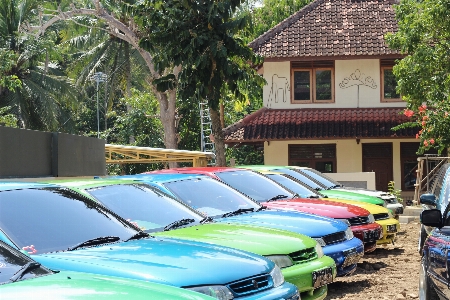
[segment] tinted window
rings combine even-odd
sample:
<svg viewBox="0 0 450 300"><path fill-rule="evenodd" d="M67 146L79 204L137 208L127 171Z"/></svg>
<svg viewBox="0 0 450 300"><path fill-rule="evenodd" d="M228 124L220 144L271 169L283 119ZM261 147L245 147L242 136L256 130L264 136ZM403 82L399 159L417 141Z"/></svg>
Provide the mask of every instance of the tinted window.
<svg viewBox="0 0 450 300"><path fill-rule="evenodd" d="M325 186L318 184L318 183L307 176L295 170L285 168L287 169L278 169L273 171L275 171L284 173L291 176L296 179L312 188L316 190L322 190L326 188Z"/></svg>
<svg viewBox="0 0 450 300"><path fill-rule="evenodd" d="M117 236L124 240L138 232L116 218L106 210L100 207L94 202L68 190L56 188L46 188L44 189L29 189L6 191L0 193L0 228L21 248L33 246L37 254L68 249L77 244L90 239L107 236Z"/></svg>
<svg viewBox="0 0 450 300"><path fill-rule="evenodd" d="M215 174L217 176L224 182L228 184L242 193L248 196L254 200L259 202L263 202L268 200L278 195L285 195L291 198L294 196L294 193L284 188L272 180L258 173L250 171L242 170L236 170L238 171L224 172L219 172Z"/></svg>
<svg viewBox="0 0 450 300"><path fill-rule="evenodd" d="M164 184L176 197L188 205L204 214L212 217L222 215L225 213L240 209L251 208L258 209L260 206L256 203L228 186L212 178L195 178L170 182Z"/></svg>
<svg viewBox="0 0 450 300"><path fill-rule="evenodd" d="M327 188L332 188L336 186L340 186L340 183L337 182L329 178L324 176L315 170L311 169L302 169L298 170L295 171L297 171L308 176L309 176L323 185Z"/></svg>
<svg viewBox="0 0 450 300"><path fill-rule="evenodd" d="M300 197L304 198L315 197L319 197L319 195L308 188L293 180L283 175L279 174L267 174L269 175L265 175L270 178L285 187L299 195Z"/></svg>
<svg viewBox="0 0 450 300"><path fill-rule="evenodd" d="M9 279L25 265L30 262L34 262L33 260L16 250L10 247L2 242L0 242L0 284L11 282ZM21 279L25 279L44 275L48 274L52 274L50 271L42 267L32 268L29 272L24 273Z"/></svg>
<svg viewBox="0 0 450 300"><path fill-rule="evenodd" d="M106 186L87 190L89 193L110 209L129 221L136 222L142 230L153 231L161 231L167 225L181 219L186 218L194 219L198 222L202 220L202 216L190 208L174 199L169 197L156 189L142 184L119 184Z"/></svg>

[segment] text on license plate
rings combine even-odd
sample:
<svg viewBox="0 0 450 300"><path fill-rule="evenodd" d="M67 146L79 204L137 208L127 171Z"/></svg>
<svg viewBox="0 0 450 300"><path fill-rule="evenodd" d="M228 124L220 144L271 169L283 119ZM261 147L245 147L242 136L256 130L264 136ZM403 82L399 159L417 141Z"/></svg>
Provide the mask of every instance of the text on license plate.
<svg viewBox="0 0 450 300"><path fill-rule="evenodd" d="M390 232L395 232L397 231L396 226L395 224L391 225L387 225L387 232L392 233Z"/></svg>
<svg viewBox="0 0 450 300"><path fill-rule="evenodd" d="M315 271L312 272L312 278L313 288L317 288L330 283L333 282L333 272L331 266L327 268Z"/></svg>
<svg viewBox="0 0 450 300"><path fill-rule="evenodd" d="M371 230L369 231L365 231L364 234L364 241L367 242L374 241L378 239L379 237L379 232L375 230Z"/></svg>
<svg viewBox="0 0 450 300"><path fill-rule="evenodd" d="M355 249L353 249L344 251L345 259L342 265L343 268L357 263L360 259L362 255L358 254Z"/></svg>

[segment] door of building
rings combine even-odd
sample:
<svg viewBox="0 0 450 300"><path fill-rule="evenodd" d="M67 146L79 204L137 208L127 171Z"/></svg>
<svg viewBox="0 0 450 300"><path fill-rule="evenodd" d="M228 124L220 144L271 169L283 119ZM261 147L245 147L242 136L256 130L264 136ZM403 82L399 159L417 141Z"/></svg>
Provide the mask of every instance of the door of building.
<svg viewBox="0 0 450 300"><path fill-rule="evenodd" d="M388 183L393 180L393 156L392 143L362 143L363 159L363 172L375 172L376 186L377 190L388 191Z"/></svg>

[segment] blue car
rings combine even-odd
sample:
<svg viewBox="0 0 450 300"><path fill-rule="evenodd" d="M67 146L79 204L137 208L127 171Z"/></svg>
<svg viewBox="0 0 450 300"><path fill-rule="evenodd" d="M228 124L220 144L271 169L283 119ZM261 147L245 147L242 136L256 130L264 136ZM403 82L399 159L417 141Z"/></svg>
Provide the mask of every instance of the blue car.
<svg viewBox="0 0 450 300"><path fill-rule="evenodd" d="M147 281L180 287L212 296L218 299L298 299L299 295L296 287L286 282L279 268L270 259L244 251L198 242L168 238L156 238L138 229L133 225L101 205L69 189L55 185L20 182L15 183L3 182L0 186L0 239L17 249L28 252L31 258L51 269L85 272Z"/></svg>
<svg viewBox="0 0 450 300"><path fill-rule="evenodd" d="M323 248L324 254L334 259L337 267L337 276L342 276L350 274L356 269L356 264L363 255L364 247L362 241L354 237L349 225L341 221L326 217L305 213L290 211L269 210L227 185L205 175L185 174L139 174L114 177L118 178L140 180L157 187L195 209L219 222L236 223L260 226L281 229L303 234L314 238Z"/></svg>
<svg viewBox="0 0 450 300"><path fill-rule="evenodd" d="M448 275L450 271L450 221L449 210L450 206L447 206L443 213L438 209L433 209L425 210L420 214L421 224L434 228L430 233L423 245L421 265L419 273L419 300L450 299L450 279Z"/></svg>

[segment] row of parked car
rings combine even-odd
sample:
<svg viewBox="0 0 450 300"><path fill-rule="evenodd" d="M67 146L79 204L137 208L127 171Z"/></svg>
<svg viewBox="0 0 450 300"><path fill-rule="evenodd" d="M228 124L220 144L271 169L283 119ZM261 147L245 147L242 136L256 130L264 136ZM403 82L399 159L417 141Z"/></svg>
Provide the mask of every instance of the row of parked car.
<svg viewBox="0 0 450 300"><path fill-rule="evenodd" d="M32 295L37 287L44 289L52 284L52 293L65 293L73 298L86 298L92 296L118 297L167 299L325 299L328 286L337 276L347 276L355 271L357 263L365 253L374 251L378 245L394 242L400 224L394 215L402 212L395 198L383 192L346 188L319 172L306 168L271 166L242 166L238 168L222 168L216 167L167 169L142 174L91 179L54 180L39 182L0 182L0 275L3 283L14 283L2 286L1 295Z"/></svg>

